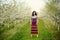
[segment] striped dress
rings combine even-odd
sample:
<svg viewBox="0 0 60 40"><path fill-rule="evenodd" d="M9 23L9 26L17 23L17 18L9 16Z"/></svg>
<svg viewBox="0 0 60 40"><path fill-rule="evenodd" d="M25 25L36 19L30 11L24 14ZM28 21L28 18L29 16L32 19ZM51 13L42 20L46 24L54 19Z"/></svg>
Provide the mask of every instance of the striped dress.
<svg viewBox="0 0 60 40"><path fill-rule="evenodd" d="M31 34L38 34L37 23L37 16L32 16L32 20L31 27Z"/></svg>

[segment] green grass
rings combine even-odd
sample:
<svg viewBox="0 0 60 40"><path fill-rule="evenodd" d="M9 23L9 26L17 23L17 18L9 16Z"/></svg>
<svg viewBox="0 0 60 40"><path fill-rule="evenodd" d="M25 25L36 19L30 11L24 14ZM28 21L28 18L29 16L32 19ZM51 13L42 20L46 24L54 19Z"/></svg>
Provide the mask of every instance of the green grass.
<svg viewBox="0 0 60 40"><path fill-rule="evenodd" d="M45 24L43 20L39 20L38 25L38 30L39 34L38 32L39 37L37 39L36 35L32 35L34 36L30 37L30 31L31 30L30 27L30 22L28 20L27 23L23 25L24 26L17 28L20 30L17 30L17 31L14 35L9 38L4 39L7 40L52 40L52 35L48 29L47 29ZM14 31L13 30L13 32L14 32Z"/></svg>

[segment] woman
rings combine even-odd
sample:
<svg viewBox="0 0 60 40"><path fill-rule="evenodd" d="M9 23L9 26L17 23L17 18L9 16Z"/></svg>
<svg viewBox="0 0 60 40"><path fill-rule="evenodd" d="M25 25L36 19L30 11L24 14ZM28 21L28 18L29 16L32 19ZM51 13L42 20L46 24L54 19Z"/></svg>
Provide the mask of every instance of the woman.
<svg viewBox="0 0 60 40"><path fill-rule="evenodd" d="M32 34L37 34L37 38L38 37L38 33L37 24L37 15L36 11L34 11L32 12L31 23L31 36L32 38Z"/></svg>

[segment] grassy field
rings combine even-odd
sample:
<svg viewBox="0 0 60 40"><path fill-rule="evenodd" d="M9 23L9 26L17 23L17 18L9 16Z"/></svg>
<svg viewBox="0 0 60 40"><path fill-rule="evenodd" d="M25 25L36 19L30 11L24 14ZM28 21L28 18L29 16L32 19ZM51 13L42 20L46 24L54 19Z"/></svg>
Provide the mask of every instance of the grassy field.
<svg viewBox="0 0 60 40"><path fill-rule="evenodd" d="M47 27L46 29L46 26L43 20L39 20L38 25L38 37L37 39L36 35L33 35L31 38L30 33L31 28L30 30L31 27L30 26L30 21L28 20L27 19L26 24L24 21L25 24L24 25L20 24L22 25L21 27L18 23L18 25L13 25L15 26L11 29L9 30L8 31L6 27L6 31L1 34L3 36L1 37L0 38L2 40L53 40L52 34L51 33Z"/></svg>

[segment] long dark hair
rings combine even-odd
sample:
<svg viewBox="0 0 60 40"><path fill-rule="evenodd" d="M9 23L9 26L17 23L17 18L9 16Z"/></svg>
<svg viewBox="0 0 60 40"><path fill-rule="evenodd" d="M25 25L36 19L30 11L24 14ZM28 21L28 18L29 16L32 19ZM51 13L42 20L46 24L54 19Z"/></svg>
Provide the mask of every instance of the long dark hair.
<svg viewBox="0 0 60 40"><path fill-rule="evenodd" d="M32 16L37 16L37 12L35 11L33 11L32 14Z"/></svg>

